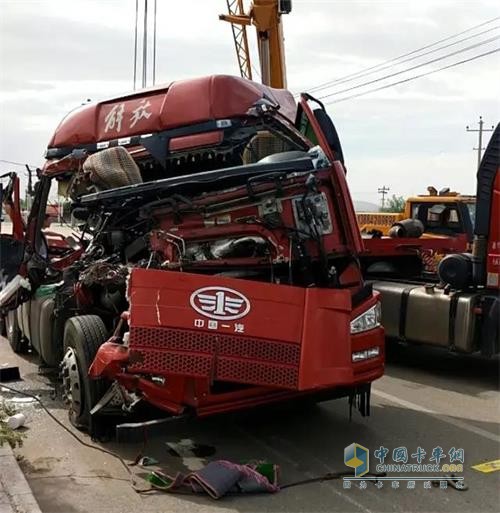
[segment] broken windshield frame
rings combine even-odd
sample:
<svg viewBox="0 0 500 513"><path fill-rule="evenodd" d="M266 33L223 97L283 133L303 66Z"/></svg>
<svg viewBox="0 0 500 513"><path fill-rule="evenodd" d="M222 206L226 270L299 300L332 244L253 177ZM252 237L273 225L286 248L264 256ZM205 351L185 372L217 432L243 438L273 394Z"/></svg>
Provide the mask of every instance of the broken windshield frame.
<svg viewBox="0 0 500 513"><path fill-rule="evenodd" d="M205 190L207 185L224 181L226 186L227 182L243 184L253 175L264 175L268 173L293 172L302 173L314 171L315 167L312 156L304 153L304 157L283 162L267 163L257 163L214 170L185 175L106 190L81 196L79 202L83 205L88 205L98 202L114 201L135 196L155 195L160 192L164 193L169 190L185 187L195 188L202 185Z"/></svg>

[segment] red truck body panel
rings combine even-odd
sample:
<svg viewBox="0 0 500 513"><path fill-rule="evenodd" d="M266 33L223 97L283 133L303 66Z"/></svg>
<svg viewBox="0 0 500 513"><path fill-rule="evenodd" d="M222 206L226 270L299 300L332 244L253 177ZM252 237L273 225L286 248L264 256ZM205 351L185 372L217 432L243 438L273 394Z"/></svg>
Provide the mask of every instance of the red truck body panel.
<svg viewBox="0 0 500 513"><path fill-rule="evenodd" d="M358 313L352 311L349 290L292 287L224 277L145 269L133 269L129 280L130 334L128 349L109 343L102 345L91 369L91 375L111 375L124 384L140 388L150 402L176 413L188 405L197 409L199 414L234 409L234 402L244 405L268 402L269 397L292 397L296 394L369 382L383 375L384 333L381 327L355 336L350 336L350 320ZM255 385L228 393L212 394L209 387L216 381ZM374 346L380 346L380 356L367 361L353 364L351 353ZM144 375L165 377L168 386L163 387L137 377ZM280 390L289 392L283 395Z"/></svg>
<svg viewBox="0 0 500 513"><path fill-rule="evenodd" d="M49 143L48 148L76 146L160 131L203 122L245 115L255 102L263 98L268 98L280 105L280 113L293 122L296 110L296 106L293 96L289 91L272 88L233 76L217 75L180 81L134 92L124 96L82 107L70 113L62 120Z"/></svg>
<svg viewBox="0 0 500 513"><path fill-rule="evenodd" d="M487 286L491 288L500 289L500 172L497 172L493 188L490 219L490 231L488 239L487 262L486 261L487 277Z"/></svg>
<svg viewBox="0 0 500 513"><path fill-rule="evenodd" d="M308 390L320 387L350 382L353 377L350 346L344 342L350 338L349 328L351 319L350 294L348 290L308 289L227 278L154 270L134 269L130 281L130 347L132 363L127 367L130 372L162 375L175 374L216 380L269 386L297 390ZM235 305L243 297L248 309L248 313L240 312L237 317L204 312L199 296L216 302L218 292L222 302L236 299Z"/></svg>

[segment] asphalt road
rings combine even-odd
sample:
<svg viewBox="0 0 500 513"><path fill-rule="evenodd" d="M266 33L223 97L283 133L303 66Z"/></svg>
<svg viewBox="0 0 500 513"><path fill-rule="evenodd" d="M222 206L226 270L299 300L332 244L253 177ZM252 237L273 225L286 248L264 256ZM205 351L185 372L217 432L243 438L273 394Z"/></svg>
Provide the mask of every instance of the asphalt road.
<svg viewBox="0 0 500 513"><path fill-rule="evenodd" d="M386 375L374 385L371 418L362 418L355 412L350 422L346 400L328 402L311 408L282 408L237 414L169 426L163 436L149 440L144 453L158 459L163 470L168 473L195 469L206 462L203 458L174 456L168 452L166 443L187 439L216 448L210 459L226 459L237 462L255 459L266 459L281 465L281 482L292 482L348 469L343 464L344 447L356 442L370 449L372 470L375 464L372 451L381 446L391 449L405 445L412 454L419 445L426 450L428 459L433 448L441 445L446 454L451 447L464 448L466 491L435 488L425 489L423 482L417 481L414 490L407 488L407 482L400 480L397 490L388 480L380 490L370 483L364 488L345 489L341 479L299 486L271 495L228 497L217 502L203 497L165 495L162 491L140 495L132 489L126 473L120 463L107 455L80 445L33 403L17 403L31 417L24 446L16 451L23 469L43 511L47 513L183 512L235 511L240 512L386 512L452 512L499 511L500 471L486 474L470 469L471 465L500 458L500 402L498 361L452 355L423 348L399 348L390 352ZM61 402L50 397L51 386L48 378L38 374L36 360L33 356L21 358L11 353L5 338L0 343L0 362L20 365L23 380L14 386L39 395L54 414L68 425L66 412ZM105 448L114 450L128 460L133 460L142 449L140 445L100 444ZM146 470L135 467L134 472L141 476ZM93 443L86 435L78 433L88 443ZM7 398L13 397L0 389L0 394Z"/></svg>

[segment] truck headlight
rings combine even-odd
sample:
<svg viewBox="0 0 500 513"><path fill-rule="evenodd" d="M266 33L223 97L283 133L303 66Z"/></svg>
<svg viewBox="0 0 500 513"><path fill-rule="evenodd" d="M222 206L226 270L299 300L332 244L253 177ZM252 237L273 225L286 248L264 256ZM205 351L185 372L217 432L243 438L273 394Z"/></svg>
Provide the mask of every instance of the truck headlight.
<svg viewBox="0 0 500 513"><path fill-rule="evenodd" d="M351 321L350 326L350 330L351 334L354 334L370 330L380 326L381 316L381 305L379 301L375 305Z"/></svg>
<svg viewBox="0 0 500 513"><path fill-rule="evenodd" d="M352 361L353 363L370 359L379 357L380 355L380 348L379 346L375 346L365 350L354 352L352 354Z"/></svg>

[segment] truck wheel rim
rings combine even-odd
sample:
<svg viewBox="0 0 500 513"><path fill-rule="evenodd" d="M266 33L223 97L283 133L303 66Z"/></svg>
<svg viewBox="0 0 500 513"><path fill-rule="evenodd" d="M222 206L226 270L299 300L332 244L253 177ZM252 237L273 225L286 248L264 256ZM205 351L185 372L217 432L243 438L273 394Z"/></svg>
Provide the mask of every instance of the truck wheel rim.
<svg viewBox="0 0 500 513"><path fill-rule="evenodd" d="M82 394L82 389L78 364L75 352L72 348L68 348L62 362L63 397L65 401L70 407L70 415L77 417L81 415L83 407Z"/></svg>

